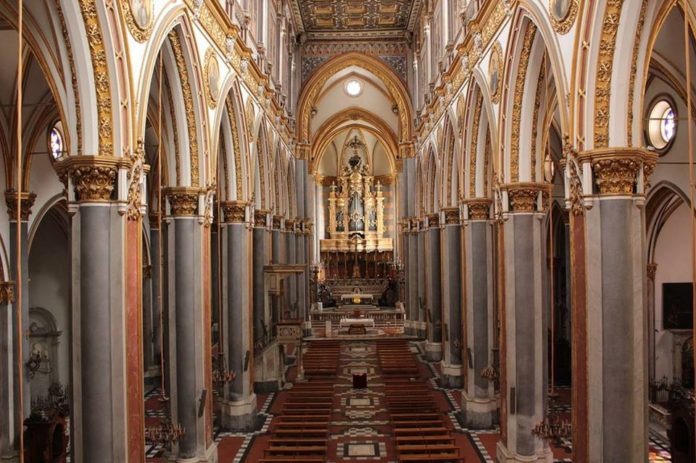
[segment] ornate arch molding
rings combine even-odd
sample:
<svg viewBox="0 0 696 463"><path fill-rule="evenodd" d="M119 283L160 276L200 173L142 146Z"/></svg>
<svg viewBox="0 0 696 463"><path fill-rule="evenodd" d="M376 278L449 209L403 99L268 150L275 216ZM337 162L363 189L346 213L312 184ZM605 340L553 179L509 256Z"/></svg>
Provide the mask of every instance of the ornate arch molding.
<svg viewBox="0 0 696 463"><path fill-rule="evenodd" d="M311 112L324 85L329 78L342 70L351 66L356 66L362 68L378 77L386 86L398 109L399 125L399 145L398 158L412 157L413 153L413 113L407 88L398 76L385 64L377 58L358 52L349 52L335 57L325 63L317 69L303 87L299 100L298 109L299 118L297 130L299 142L297 156L301 159L307 159L310 152L310 124Z"/></svg>
<svg viewBox="0 0 696 463"><path fill-rule="evenodd" d="M181 101L170 100L170 103L183 103L183 121L172 121L176 132L181 132L178 136L188 141L188 150L183 150L189 153L190 181L191 186L203 186L210 178L208 157L209 153L207 135L207 112L202 89L201 62L194 39L193 29L183 4L166 12L155 26L145 52L144 64L139 78L140 86L137 91L138 105L135 135L136 139L142 139L146 127L147 109L153 77L157 70L159 53L171 47L171 64L165 56L164 70L165 80L177 77L181 95ZM177 173L177 183L186 181ZM172 105L171 114L177 114Z"/></svg>
<svg viewBox="0 0 696 463"><path fill-rule="evenodd" d="M328 120L318 129L312 141L309 159L309 172L315 172L319 165L328 145L337 133L345 129L343 124L349 121L354 121L356 126L360 126L374 134L384 145L389 156L389 161L393 171L396 171L398 166L398 146L396 141L396 137L389 125L378 116L362 108L353 107L339 113ZM358 124L362 120L371 125L364 124Z"/></svg>
<svg viewBox="0 0 696 463"><path fill-rule="evenodd" d="M251 182L254 192L254 199L259 209L268 211L272 208L269 197L273 197L273 184L268 173L270 168L269 143L267 130L264 119L261 119L257 130L258 134L255 138L254 144L253 163L255 167L252 172ZM259 195L257 196L255 187L258 183L259 189Z"/></svg>
<svg viewBox="0 0 696 463"><path fill-rule="evenodd" d="M459 186L458 182L454 182L458 168L458 164L455 160L457 152L461 150L460 143L455 135L457 131L454 123L454 119L449 113L444 121L441 151L443 171L441 189L442 207L456 207L459 197Z"/></svg>
<svg viewBox="0 0 696 463"><path fill-rule="evenodd" d="M647 259L648 263L654 262L654 253L658 238L663 227L667 222L672 213L678 209L683 203L688 209L689 201L688 195L683 192L679 187L670 182L663 181L652 187L648 196L645 207L646 212L647 244Z"/></svg>
<svg viewBox="0 0 696 463"><path fill-rule="evenodd" d="M557 99L563 103L558 106L564 133L569 133L570 124L567 101L567 85L558 46L548 21L540 20L535 9L525 1L525 8L517 8L513 22L513 32L508 41L504 72L504 82L499 119L498 145L503 152L501 158L502 172L498 174L504 182L519 183L520 165L521 130L523 115L534 115L538 97L539 77L545 70L543 59L549 60L551 71L546 79L553 79ZM530 150L529 156L530 164L529 169L531 181L535 181L535 173L532 169L534 150Z"/></svg>

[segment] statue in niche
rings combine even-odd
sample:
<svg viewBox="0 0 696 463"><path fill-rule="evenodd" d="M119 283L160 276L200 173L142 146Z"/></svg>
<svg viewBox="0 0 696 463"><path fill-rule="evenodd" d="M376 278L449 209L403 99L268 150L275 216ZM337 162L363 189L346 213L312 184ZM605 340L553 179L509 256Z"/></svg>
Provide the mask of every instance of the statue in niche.
<svg viewBox="0 0 696 463"><path fill-rule="evenodd" d="M377 229L377 215L375 210L370 211L369 222L369 230L372 231L376 231Z"/></svg>
<svg viewBox="0 0 696 463"><path fill-rule="evenodd" d="M336 231L339 232L343 232L345 231L344 226L344 214L343 210L338 210L336 216Z"/></svg>

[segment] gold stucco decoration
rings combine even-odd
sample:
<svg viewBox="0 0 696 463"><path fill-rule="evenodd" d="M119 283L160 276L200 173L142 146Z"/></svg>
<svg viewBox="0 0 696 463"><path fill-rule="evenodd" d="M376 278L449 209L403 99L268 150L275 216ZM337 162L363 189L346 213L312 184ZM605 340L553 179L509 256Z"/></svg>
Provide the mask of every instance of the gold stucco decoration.
<svg viewBox="0 0 696 463"><path fill-rule="evenodd" d="M131 34L138 42L142 43L148 40L152 32L154 23L153 0L127 0L119 2L123 9L126 24Z"/></svg>
<svg viewBox="0 0 696 463"><path fill-rule="evenodd" d="M186 187L172 187L164 190L164 194L168 198L171 210L171 215L175 217L181 217L196 216L198 211L198 207L200 191L198 188Z"/></svg>
<svg viewBox="0 0 696 463"><path fill-rule="evenodd" d="M221 76L219 63L217 59L215 51L211 48L206 51L205 60L205 66L206 74L205 81L207 100L208 105L210 109L215 109L217 106L220 93L220 78Z"/></svg>
<svg viewBox="0 0 696 463"><path fill-rule="evenodd" d="M549 0L549 16L553 27L556 32L560 34L567 34L574 25L578 10L578 5L577 0Z"/></svg>
<svg viewBox="0 0 696 463"><path fill-rule="evenodd" d="M491 100L494 104L498 104L500 100L503 69L503 57L502 48L499 42L496 42L493 46L489 66L489 88L491 96Z"/></svg>
<svg viewBox="0 0 696 463"><path fill-rule="evenodd" d="M118 171L118 166L121 160L111 156L72 156L56 163L56 168L62 181L67 185L69 178L72 182L76 199L80 202L98 202L111 201L111 197L114 190Z"/></svg>

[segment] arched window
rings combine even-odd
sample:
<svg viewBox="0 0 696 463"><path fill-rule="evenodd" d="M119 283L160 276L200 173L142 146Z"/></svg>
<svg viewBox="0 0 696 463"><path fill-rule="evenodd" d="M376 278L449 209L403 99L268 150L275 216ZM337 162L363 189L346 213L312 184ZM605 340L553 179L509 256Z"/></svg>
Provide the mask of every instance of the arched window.
<svg viewBox="0 0 696 463"><path fill-rule="evenodd" d="M676 135L677 127L677 115L672 100L662 97L653 104L648 115L647 133L649 144L658 151L662 153L666 152L669 148Z"/></svg>
<svg viewBox="0 0 696 463"><path fill-rule="evenodd" d="M48 149L51 156L54 160L61 159L64 155L65 151L65 147L63 134L62 129L62 122L58 121L50 130L48 136Z"/></svg>

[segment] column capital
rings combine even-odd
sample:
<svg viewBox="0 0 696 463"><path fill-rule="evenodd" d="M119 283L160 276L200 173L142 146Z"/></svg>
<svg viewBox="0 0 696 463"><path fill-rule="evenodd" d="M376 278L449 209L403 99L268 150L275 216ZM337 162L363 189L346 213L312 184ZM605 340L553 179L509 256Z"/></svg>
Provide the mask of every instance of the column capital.
<svg viewBox="0 0 696 463"><path fill-rule="evenodd" d="M79 202L112 202L112 195L116 183L119 167L124 164L129 164L128 160L110 156L90 155L70 156L56 163L56 169L61 180L68 189L71 183L74 189L75 199Z"/></svg>
<svg viewBox="0 0 696 463"><path fill-rule="evenodd" d="M312 235L313 231L314 224L311 218L305 218L303 221L303 233L306 235Z"/></svg>
<svg viewBox="0 0 696 463"><path fill-rule="evenodd" d="M427 220L428 228L439 228L440 224L440 217L439 213L432 213L427 215Z"/></svg>
<svg viewBox="0 0 696 463"><path fill-rule="evenodd" d="M624 148L604 148L581 152L577 157L579 164L590 162L596 185L600 195L629 195L642 194L648 185L648 179L653 170L658 158L657 154L642 148L634 147ZM642 178L644 184L639 184Z"/></svg>
<svg viewBox="0 0 696 463"><path fill-rule="evenodd" d="M2 281L0 284L0 304L9 304L15 301L14 289L15 285L14 281Z"/></svg>
<svg viewBox="0 0 696 463"><path fill-rule="evenodd" d="M650 280L654 282L656 275L658 264L653 262L654 263L648 263L646 267L647 275Z"/></svg>
<svg viewBox="0 0 696 463"><path fill-rule="evenodd" d="M254 227L262 228L266 228L268 225L268 216L270 213L270 211L262 209L256 209L254 212Z"/></svg>
<svg viewBox="0 0 696 463"><path fill-rule="evenodd" d="M232 201L226 201L221 203L221 207L222 211L223 219L225 223L244 223L246 219L246 209L249 203L245 201L234 200Z"/></svg>
<svg viewBox="0 0 696 463"><path fill-rule="evenodd" d="M17 217L17 205L18 195L21 199L21 215L20 220L25 222L28 221L31 213L31 208L33 205L36 198L36 194L29 192L22 192L18 194L13 188L9 190L6 190L5 195L8 215L10 221L16 221Z"/></svg>
<svg viewBox="0 0 696 463"><path fill-rule="evenodd" d="M285 216L277 215L273 215L272 222L272 229L275 230L281 230L282 232L282 225L284 217Z"/></svg>
<svg viewBox="0 0 696 463"><path fill-rule="evenodd" d="M492 203L492 200L487 198L474 198L470 199L466 199L461 203L466 206L468 211L468 220L489 220L490 216L490 211Z"/></svg>
<svg viewBox="0 0 696 463"><path fill-rule="evenodd" d="M162 218L158 212L150 210L148 214L149 222L151 230L152 229L158 229L161 225L161 218Z"/></svg>
<svg viewBox="0 0 696 463"><path fill-rule="evenodd" d="M169 187L163 191L169 202L171 210L171 215L175 217L192 217L198 215L199 197L202 191L199 187Z"/></svg>
<svg viewBox="0 0 696 463"><path fill-rule="evenodd" d="M451 207L449 208L443 208L442 210L444 214L444 225L460 225L461 221L460 220L460 207Z"/></svg>
<svg viewBox="0 0 696 463"><path fill-rule="evenodd" d="M530 182L526 183L517 183L501 185L501 189L507 192L510 213L525 213L544 212L547 205L547 200L551 191L551 185L546 183L539 183ZM540 195L542 200L540 205L539 200Z"/></svg>
<svg viewBox="0 0 696 463"><path fill-rule="evenodd" d="M286 232L293 233L295 232L295 226L296 220L291 218L289 218L285 220L284 224L284 228Z"/></svg>

